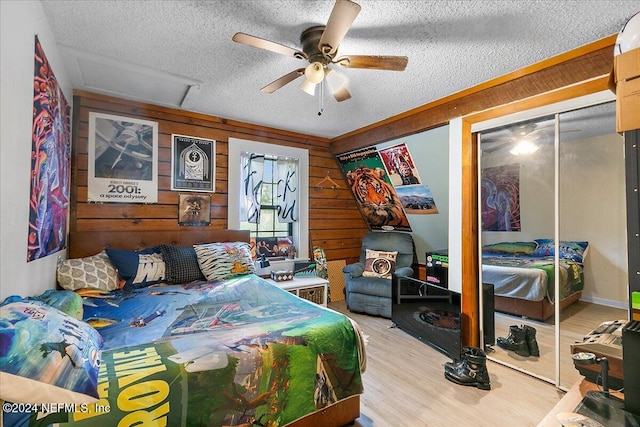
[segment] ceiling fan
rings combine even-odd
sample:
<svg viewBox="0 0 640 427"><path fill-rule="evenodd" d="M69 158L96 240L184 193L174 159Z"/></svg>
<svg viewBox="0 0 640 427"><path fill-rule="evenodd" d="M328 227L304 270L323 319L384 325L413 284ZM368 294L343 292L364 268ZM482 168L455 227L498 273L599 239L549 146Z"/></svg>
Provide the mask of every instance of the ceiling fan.
<svg viewBox="0 0 640 427"><path fill-rule="evenodd" d="M261 89L262 93L272 93L301 76L305 77L300 86L302 90L313 96L315 92L315 87L326 79L328 85L335 99L339 102L348 100L351 96L346 87L346 78L333 69L334 65L350 68L402 71L406 68L408 61L407 56L338 55L337 51L339 46L361 9L360 5L350 0L337 0L325 26L312 26L301 33L300 39L302 50L295 49L278 43L240 32L236 33L231 39L235 42L264 49L295 58L307 60L310 64L303 68L297 69L275 80Z"/></svg>

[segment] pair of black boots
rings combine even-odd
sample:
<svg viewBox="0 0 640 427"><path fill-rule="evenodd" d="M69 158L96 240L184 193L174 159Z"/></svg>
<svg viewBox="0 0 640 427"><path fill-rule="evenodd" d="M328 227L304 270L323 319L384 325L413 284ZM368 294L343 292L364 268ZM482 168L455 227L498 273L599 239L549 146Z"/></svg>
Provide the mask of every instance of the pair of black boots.
<svg viewBox="0 0 640 427"><path fill-rule="evenodd" d="M446 379L460 385L473 386L483 390L490 390L490 380L486 365L487 355L482 349L475 347L463 347L462 359L458 362L447 362L445 365L445 371L444 375Z"/></svg>
<svg viewBox="0 0 640 427"><path fill-rule="evenodd" d="M536 328L526 325L521 326L513 325L509 327L509 334L506 338L501 337L497 338L497 345L504 349L513 351L520 356L527 357L532 356L537 357L540 355L538 343L536 339Z"/></svg>

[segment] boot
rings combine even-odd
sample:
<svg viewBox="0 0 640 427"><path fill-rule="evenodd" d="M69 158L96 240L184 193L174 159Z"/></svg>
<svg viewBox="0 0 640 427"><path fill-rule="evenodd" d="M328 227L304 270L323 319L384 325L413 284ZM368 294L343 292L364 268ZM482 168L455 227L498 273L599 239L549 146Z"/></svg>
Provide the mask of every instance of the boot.
<svg viewBox="0 0 640 427"><path fill-rule="evenodd" d="M527 345L525 329L520 327L516 325L512 325L509 329L509 334L506 338L500 337L497 338L497 345L503 349L515 351L515 353L521 356L526 357L530 356L529 348Z"/></svg>
<svg viewBox="0 0 640 427"><path fill-rule="evenodd" d="M464 355L469 352L470 352L471 347L463 347L462 356L461 360L459 361L447 362L445 364L445 371L452 371L460 367L464 359Z"/></svg>
<svg viewBox="0 0 640 427"><path fill-rule="evenodd" d="M465 347L462 359L459 363L453 363L445 365L445 378L457 384L468 386L474 386L480 389L486 390L490 390L490 380L486 365L486 354L482 349L473 347Z"/></svg>
<svg viewBox="0 0 640 427"><path fill-rule="evenodd" d="M536 338L536 329L533 327L525 325L524 327L525 333L525 339L531 356L537 357L540 355L539 348Z"/></svg>

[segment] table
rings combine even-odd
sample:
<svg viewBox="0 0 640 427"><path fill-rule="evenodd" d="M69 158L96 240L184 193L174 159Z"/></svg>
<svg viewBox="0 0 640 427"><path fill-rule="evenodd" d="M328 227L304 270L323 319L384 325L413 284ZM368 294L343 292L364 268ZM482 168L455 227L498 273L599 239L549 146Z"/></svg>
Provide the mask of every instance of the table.
<svg viewBox="0 0 640 427"><path fill-rule="evenodd" d="M265 279L269 282L299 297L313 302L326 307L329 281L325 279L315 276L294 276L293 280L277 282L271 279Z"/></svg>
<svg viewBox="0 0 640 427"><path fill-rule="evenodd" d="M561 426L560 422L556 419L557 414L565 412L575 412L576 407L577 407L588 392L598 390L598 387L593 383L583 379L583 380L576 382L572 387L558 403L552 409L538 425L538 427L556 427ZM623 394L617 392L611 391L611 395L623 400L624 398Z"/></svg>

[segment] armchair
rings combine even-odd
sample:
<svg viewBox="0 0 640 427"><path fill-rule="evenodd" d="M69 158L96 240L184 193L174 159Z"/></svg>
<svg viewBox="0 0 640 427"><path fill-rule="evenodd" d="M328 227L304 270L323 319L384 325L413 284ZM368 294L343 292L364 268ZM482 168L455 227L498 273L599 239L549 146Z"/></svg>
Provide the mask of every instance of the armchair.
<svg viewBox="0 0 640 427"><path fill-rule="evenodd" d="M362 276L365 269L366 249L389 252L397 251L395 275L413 276L412 266L415 255L413 240L411 234L393 231L383 232L370 231L363 238L359 262L347 265L343 269L345 281L346 304L349 310L355 312L363 312L368 314L391 318L392 284L391 278L375 277Z"/></svg>

